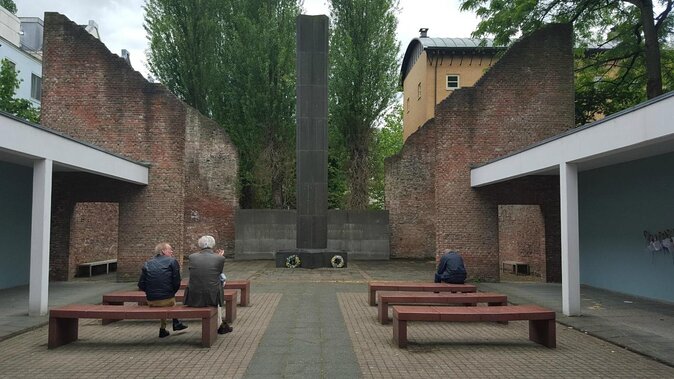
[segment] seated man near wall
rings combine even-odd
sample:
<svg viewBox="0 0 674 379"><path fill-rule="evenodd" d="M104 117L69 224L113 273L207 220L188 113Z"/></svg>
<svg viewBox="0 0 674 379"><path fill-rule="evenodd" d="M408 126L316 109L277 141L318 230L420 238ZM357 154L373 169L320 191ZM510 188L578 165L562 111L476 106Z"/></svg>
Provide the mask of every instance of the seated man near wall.
<svg viewBox="0 0 674 379"><path fill-rule="evenodd" d="M437 273L436 271L434 283L442 283L440 282L455 284L464 284L467 274L462 257L457 252L445 249L442 254L438 253L436 255Z"/></svg>
<svg viewBox="0 0 674 379"><path fill-rule="evenodd" d="M200 307L217 306L219 319L223 321L217 331L219 335L231 332L234 329L226 323L223 317L222 307L225 303L223 289L225 281L223 270L225 259L224 254L224 250L220 249L214 252L215 240L212 236L206 236L200 237L197 243L200 251L189 256L189 280L187 288L185 290L184 305L192 307Z"/></svg>
<svg viewBox="0 0 674 379"><path fill-rule="evenodd" d="M179 290L181 280L179 264L173 256L173 250L170 244L165 242L158 244L155 248L155 257L144 263L138 285L139 288L146 293L147 302L150 307L170 307L176 304L175 294ZM162 318L159 334L160 339L166 337L170 334L166 329L166 320ZM188 328L177 319L173 319L173 330L177 331Z"/></svg>

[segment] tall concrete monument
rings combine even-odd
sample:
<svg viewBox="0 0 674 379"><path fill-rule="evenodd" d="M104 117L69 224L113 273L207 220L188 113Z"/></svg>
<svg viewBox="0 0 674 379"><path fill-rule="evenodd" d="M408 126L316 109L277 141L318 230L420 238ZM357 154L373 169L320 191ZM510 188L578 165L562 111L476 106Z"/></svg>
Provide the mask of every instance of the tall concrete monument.
<svg viewBox="0 0 674 379"><path fill-rule="evenodd" d="M296 47L297 51L296 72L296 117L297 121L296 136L296 154L297 222L296 240L298 249L327 249L327 195L328 191L327 180L328 145L327 132L328 102L328 20L326 15L313 16L301 15L297 18Z"/></svg>
<svg viewBox="0 0 674 379"><path fill-rule="evenodd" d="M324 15L313 16L301 15L297 17L296 32L296 96L296 116L297 120L296 137L296 186L297 190L296 249L277 251L275 258L277 267L285 267L289 257L298 257L302 263L298 267L308 268L327 267L334 265L335 256L339 259L341 267L346 265L347 252L327 249L328 233L327 211L328 181L327 167L328 163L328 134L327 130L328 112L328 17Z"/></svg>

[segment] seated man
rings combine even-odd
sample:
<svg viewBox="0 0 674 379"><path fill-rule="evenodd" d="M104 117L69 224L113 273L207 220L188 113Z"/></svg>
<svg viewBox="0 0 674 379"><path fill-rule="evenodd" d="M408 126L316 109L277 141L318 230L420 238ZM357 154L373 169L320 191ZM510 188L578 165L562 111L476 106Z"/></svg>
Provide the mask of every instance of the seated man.
<svg viewBox="0 0 674 379"><path fill-rule="evenodd" d="M435 274L435 283L439 283L441 282L455 284L464 284L467 274L462 257L456 252L445 249L441 257L440 254L436 254L437 271Z"/></svg>
<svg viewBox="0 0 674 379"><path fill-rule="evenodd" d="M164 242L159 244L155 248L155 257L147 261L143 266L141 276L138 283L138 287L146 293L147 302L150 307L167 307L176 305L175 294L179 289L181 280L179 264L173 256L173 250L170 244ZM166 329L166 320L162 318L159 334L160 339L166 337L170 334ZM173 330L176 331L188 328L177 319L173 319Z"/></svg>
<svg viewBox="0 0 674 379"><path fill-rule="evenodd" d="M234 329L226 323L223 317L222 306L225 304L223 288L226 279L223 273L224 261L225 263L224 251L220 249L214 252L215 240L212 236L202 236L197 243L200 251L189 256L189 270L190 274L187 288L185 290L184 305L192 307L198 307L217 306L219 318L223 321L217 331L220 334L225 334L230 332Z"/></svg>

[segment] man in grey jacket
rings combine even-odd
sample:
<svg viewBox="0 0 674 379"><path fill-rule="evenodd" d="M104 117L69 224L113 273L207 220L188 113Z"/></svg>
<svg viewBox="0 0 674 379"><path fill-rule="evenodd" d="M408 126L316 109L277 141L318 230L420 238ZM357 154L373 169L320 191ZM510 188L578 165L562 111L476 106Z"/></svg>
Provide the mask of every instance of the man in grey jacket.
<svg viewBox="0 0 674 379"><path fill-rule="evenodd" d="M222 323L218 330L219 334L230 333L233 329L223 319L223 313L221 308L224 303L223 281L221 279L225 260L224 255L224 251L221 249L214 252L215 241L212 236L202 236L198 241L198 245L201 250L189 256L189 281L186 290L183 304L187 306L198 307L217 306L219 318L222 319Z"/></svg>

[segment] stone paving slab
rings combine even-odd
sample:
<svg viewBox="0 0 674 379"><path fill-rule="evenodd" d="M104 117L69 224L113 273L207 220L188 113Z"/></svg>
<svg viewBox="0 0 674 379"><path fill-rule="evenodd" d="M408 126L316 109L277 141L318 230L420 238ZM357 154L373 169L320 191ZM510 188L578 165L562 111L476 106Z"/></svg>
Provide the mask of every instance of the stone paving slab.
<svg viewBox="0 0 674 379"><path fill-rule="evenodd" d="M212 348L201 348L201 322L194 320L185 321L190 328L179 332L172 332L168 338L158 339L159 321L121 321L103 327L98 320L80 320L80 332L78 341L52 350L47 349L48 326L44 326L4 341L0 342L0 378L124 378L131 377L152 378L157 377L188 378L242 378L283 295L271 293L256 293L252 295L253 306L239 308L233 332L225 335L219 335Z"/></svg>
<svg viewBox="0 0 674 379"><path fill-rule="evenodd" d="M392 326L377 324L377 308L367 306L367 295L363 293L338 293L339 304L364 378L425 378L446 377L479 378L505 377L510 378L590 378L601 377L624 378L657 378L674 377L674 368L662 364L578 331L557 324L557 349L549 349L528 340L528 322L516 321L504 325L493 323L447 323L415 322L408 324L409 347L401 350L392 343Z"/></svg>

